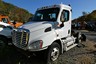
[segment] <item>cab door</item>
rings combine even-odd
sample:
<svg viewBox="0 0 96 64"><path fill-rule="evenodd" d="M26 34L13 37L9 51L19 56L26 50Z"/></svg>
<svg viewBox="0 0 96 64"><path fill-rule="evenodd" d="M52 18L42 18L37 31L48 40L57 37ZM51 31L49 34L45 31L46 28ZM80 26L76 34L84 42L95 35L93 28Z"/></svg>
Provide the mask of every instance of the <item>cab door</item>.
<svg viewBox="0 0 96 64"><path fill-rule="evenodd" d="M71 14L69 10L63 10L61 13L61 15L60 20L62 24L61 23L61 27L62 33L61 32L62 36L60 37L64 38L62 37L67 37L71 35Z"/></svg>

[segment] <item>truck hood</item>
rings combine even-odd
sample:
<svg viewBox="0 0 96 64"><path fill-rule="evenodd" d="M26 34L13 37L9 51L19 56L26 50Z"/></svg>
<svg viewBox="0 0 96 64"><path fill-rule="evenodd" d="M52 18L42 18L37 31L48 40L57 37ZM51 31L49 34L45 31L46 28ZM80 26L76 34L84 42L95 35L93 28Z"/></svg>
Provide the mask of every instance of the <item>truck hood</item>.
<svg viewBox="0 0 96 64"><path fill-rule="evenodd" d="M53 22L44 21L42 22L36 22L32 21L34 22L29 22L19 27L20 28L22 28L30 30L30 32L34 31L48 27L51 27L53 23Z"/></svg>

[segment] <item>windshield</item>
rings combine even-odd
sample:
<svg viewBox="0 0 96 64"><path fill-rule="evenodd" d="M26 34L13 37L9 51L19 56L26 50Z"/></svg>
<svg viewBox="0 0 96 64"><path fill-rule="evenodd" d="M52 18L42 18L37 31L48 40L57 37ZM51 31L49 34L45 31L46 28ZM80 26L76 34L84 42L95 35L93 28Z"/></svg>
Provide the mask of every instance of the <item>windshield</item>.
<svg viewBox="0 0 96 64"><path fill-rule="evenodd" d="M56 21L57 19L58 14L59 12L59 8L48 8L50 9L45 9L36 11L34 18L33 16L33 21Z"/></svg>

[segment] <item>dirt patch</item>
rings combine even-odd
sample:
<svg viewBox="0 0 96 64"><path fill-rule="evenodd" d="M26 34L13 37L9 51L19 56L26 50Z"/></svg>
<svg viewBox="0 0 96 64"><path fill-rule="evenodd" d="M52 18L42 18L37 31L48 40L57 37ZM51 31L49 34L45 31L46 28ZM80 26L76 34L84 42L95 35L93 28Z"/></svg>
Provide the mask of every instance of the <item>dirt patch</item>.
<svg viewBox="0 0 96 64"><path fill-rule="evenodd" d="M92 56L88 55L79 55L81 56L77 56L77 61L74 63L79 64L90 64L94 63L94 60Z"/></svg>
<svg viewBox="0 0 96 64"><path fill-rule="evenodd" d="M86 46L85 47L84 49L86 49L88 51L93 52L91 51L96 51L96 46L95 42L94 42L87 40L87 42L85 43L81 43Z"/></svg>
<svg viewBox="0 0 96 64"><path fill-rule="evenodd" d="M53 63L56 64L95 64L96 62L96 51L95 42L94 42L87 40L86 42L82 42L80 46L81 47L75 47L72 49L66 52L63 52L65 53L61 55L57 62Z"/></svg>

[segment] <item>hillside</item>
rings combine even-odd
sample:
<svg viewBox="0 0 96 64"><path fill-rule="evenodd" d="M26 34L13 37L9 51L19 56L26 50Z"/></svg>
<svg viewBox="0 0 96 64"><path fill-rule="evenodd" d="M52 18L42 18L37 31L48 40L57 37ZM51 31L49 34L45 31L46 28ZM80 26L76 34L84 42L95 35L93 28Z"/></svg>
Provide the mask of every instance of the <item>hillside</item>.
<svg viewBox="0 0 96 64"><path fill-rule="evenodd" d="M14 20L22 22L26 22L29 18L30 17L33 15L26 10L13 5L9 3L3 2L5 1L0 0L0 15L5 15L10 16L8 17L12 20Z"/></svg>
<svg viewBox="0 0 96 64"><path fill-rule="evenodd" d="M96 10L93 10L91 13L81 16L80 17L73 20L73 22L80 22L87 21L85 22L90 21L96 21Z"/></svg>

